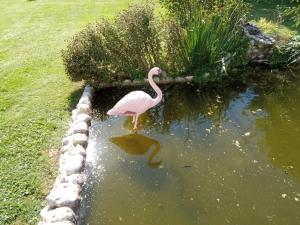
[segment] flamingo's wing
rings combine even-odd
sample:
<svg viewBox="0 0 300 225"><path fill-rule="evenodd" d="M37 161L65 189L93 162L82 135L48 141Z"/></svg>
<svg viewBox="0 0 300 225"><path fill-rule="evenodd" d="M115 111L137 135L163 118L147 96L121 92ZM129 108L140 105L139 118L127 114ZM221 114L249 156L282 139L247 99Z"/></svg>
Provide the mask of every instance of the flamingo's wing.
<svg viewBox="0 0 300 225"><path fill-rule="evenodd" d="M152 106L152 98L146 93L142 91L133 91L126 95L120 100L119 100L113 108L106 113L109 115L130 115L139 114L144 112Z"/></svg>

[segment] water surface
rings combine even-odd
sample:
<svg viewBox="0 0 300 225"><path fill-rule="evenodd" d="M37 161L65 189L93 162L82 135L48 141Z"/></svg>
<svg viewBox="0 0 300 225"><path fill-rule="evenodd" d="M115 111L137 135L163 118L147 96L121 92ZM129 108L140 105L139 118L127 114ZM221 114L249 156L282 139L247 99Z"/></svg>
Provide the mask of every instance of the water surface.
<svg viewBox="0 0 300 225"><path fill-rule="evenodd" d="M164 98L161 104L140 117L138 134L131 133L132 126L131 118L119 117L106 117L105 112L115 104L128 90L108 89L104 92L99 92L95 101L96 105L90 136L91 141L88 148L87 169L88 180L85 192L86 197L82 209L81 224L98 225L212 225L234 224L239 225L267 224L282 225L300 225L300 86L296 82L271 88L257 85L247 86L233 85L233 87L200 89L190 86L163 86ZM150 88L143 88L147 92L154 95Z"/></svg>

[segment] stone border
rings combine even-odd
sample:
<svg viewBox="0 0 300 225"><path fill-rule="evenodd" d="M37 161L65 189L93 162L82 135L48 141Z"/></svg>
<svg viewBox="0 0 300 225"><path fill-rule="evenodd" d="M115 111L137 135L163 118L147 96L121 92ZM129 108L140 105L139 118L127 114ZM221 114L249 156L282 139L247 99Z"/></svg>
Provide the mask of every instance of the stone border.
<svg viewBox="0 0 300 225"><path fill-rule="evenodd" d="M84 90L82 95L76 107L72 112L72 123L70 124L70 128L66 136L62 142L61 153L59 161L59 174L55 181L51 191L46 198L47 206L42 209L40 213L41 218L38 225L76 225L79 220L79 212L82 199L82 187L85 181L84 166L85 168L86 148L88 143L89 127L91 123L92 101L94 89L89 85L87 85Z"/></svg>

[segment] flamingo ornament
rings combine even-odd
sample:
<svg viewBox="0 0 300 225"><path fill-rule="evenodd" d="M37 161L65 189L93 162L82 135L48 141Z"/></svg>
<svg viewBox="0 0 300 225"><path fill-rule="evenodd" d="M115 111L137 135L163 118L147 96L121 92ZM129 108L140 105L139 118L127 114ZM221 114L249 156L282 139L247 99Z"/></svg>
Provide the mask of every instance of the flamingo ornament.
<svg viewBox="0 0 300 225"><path fill-rule="evenodd" d="M153 80L153 76L156 75L160 75L162 72L161 68L155 67L149 71L148 76L148 80L152 88L153 88L157 95L157 97L153 99L151 96L143 91L133 91L124 96L121 100L118 101L114 107L107 112L108 115L112 115L133 116L134 130L138 129L137 128L138 119L139 115L143 113L149 109L156 106L161 100L162 98L162 92Z"/></svg>

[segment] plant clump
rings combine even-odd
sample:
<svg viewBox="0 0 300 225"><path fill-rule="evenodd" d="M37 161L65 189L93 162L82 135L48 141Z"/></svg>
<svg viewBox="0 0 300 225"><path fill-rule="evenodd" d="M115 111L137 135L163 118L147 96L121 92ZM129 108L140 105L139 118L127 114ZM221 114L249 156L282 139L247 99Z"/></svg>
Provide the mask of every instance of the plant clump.
<svg viewBox="0 0 300 225"><path fill-rule="evenodd" d="M127 79L141 79L152 66L160 66L175 77L184 74L194 75L199 82L218 80L229 73L231 69L245 63L248 44L241 33L240 21L246 17L248 5L244 1L200 0L160 0L161 6L166 9L163 17L155 17L153 4L131 5L128 9L123 11L112 21L103 19L95 24L90 24L70 41L67 47L62 53L65 68L72 80L88 80L98 82L112 82Z"/></svg>
<svg viewBox="0 0 300 225"><path fill-rule="evenodd" d="M110 82L138 77L145 73L147 70L155 65L160 65L160 42L157 28L154 22L153 5L145 4L147 5L132 5L117 16L115 20L111 21L103 19L96 23L88 25L85 29L76 35L69 43L66 49L62 51L63 59L66 71L72 79L76 81L84 79L100 82Z"/></svg>

